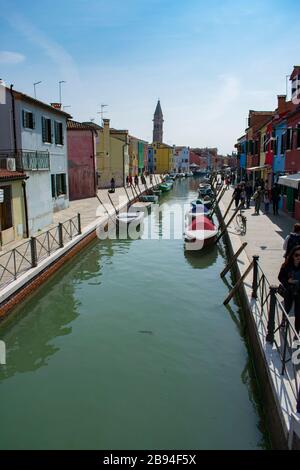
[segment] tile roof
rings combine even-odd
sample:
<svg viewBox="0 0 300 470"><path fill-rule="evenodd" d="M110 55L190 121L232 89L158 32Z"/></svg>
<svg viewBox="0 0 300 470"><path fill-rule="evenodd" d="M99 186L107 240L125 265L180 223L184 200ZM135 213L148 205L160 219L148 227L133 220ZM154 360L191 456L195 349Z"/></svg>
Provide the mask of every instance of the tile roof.
<svg viewBox="0 0 300 470"><path fill-rule="evenodd" d="M23 179L27 179L27 177L25 173L23 173L16 171L12 171L0 168L0 180L8 180Z"/></svg>
<svg viewBox="0 0 300 470"><path fill-rule="evenodd" d="M50 111L56 112L63 115L68 118L71 118L71 115L61 110L54 107L47 103L45 103L34 98L21 92L14 90L12 90L14 98L18 100L19 99L30 103L34 105L37 105L41 107L46 108ZM7 86L6 88L10 93L10 90Z"/></svg>
<svg viewBox="0 0 300 470"><path fill-rule="evenodd" d="M91 124L86 123L82 123L72 120L68 120L67 123L67 129L76 130L93 130L94 132L96 131L95 127Z"/></svg>

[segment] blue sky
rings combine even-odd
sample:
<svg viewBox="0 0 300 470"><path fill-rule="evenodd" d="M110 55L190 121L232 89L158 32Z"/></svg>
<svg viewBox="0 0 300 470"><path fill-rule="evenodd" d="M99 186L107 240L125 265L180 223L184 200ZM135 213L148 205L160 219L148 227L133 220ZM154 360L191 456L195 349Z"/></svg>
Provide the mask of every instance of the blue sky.
<svg viewBox="0 0 300 470"><path fill-rule="evenodd" d="M8 84L13 83L16 89L33 95L33 82L43 81L37 88L38 98L47 102L58 101L58 82L63 79L63 104L72 106L67 109L77 121L93 119L100 123L100 103L108 104L107 113L113 127L129 129L130 133L150 141L152 137L152 120L157 99L160 98L165 120L164 139L168 144L199 146L217 146L222 153L232 152L237 137L243 134L249 109L267 110L276 108L276 95L285 93L287 76L295 64L300 64L299 28L300 24L300 2L296 0L253 0L249 2L242 0L59 0L43 1L0 0L0 76Z"/></svg>

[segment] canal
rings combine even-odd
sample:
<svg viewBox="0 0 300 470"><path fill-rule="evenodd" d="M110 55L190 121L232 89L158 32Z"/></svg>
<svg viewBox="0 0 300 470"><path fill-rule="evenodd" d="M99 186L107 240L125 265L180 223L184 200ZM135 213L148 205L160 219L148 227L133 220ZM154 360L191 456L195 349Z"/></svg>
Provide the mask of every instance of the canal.
<svg viewBox="0 0 300 470"><path fill-rule="evenodd" d="M237 305L228 310L222 305L228 289L219 276L226 263L221 247L200 255L187 256L183 249L183 239L164 239L164 213L153 221L159 239L111 240L93 242L40 288L0 326L0 338L7 343L7 364L0 367L0 396L1 408L0 449L263 449L268 447L255 390L251 363L242 331ZM181 205L195 198L198 182L194 177L176 182L172 191L161 198L161 203Z"/></svg>

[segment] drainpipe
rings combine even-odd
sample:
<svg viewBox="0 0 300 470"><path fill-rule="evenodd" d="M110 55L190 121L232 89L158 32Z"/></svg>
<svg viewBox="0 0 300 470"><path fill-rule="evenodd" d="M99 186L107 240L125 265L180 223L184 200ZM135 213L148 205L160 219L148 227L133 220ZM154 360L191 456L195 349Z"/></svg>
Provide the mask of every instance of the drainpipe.
<svg viewBox="0 0 300 470"><path fill-rule="evenodd" d="M93 130L95 129L91 129L92 136L93 148L93 157L92 155L93 160L94 176L94 191L95 197L97 194L97 184L96 177L97 179L96 166L96 158L95 151L96 141L95 137L96 131Z"/></svg>
<svg viewBox="0 0 300 470"><path fill-rule="evenodd" d="M10 90L12 102L12 110L13 124L14 142L14 151L16 154L17 150L17 146L16 129L16 121L15 104L15 100L13 92L13 84L10 85Z"/></svg>
<svg viewBox="0 0 300 470"><path fill-rule="evenodd" d="M27 198L26 189L26 182L24 179L22 182L23 191L24 201L25 216L26 232L26 238L29 238L29 231L28 214ZM28 179L28 177L25 178Z"/></svg>

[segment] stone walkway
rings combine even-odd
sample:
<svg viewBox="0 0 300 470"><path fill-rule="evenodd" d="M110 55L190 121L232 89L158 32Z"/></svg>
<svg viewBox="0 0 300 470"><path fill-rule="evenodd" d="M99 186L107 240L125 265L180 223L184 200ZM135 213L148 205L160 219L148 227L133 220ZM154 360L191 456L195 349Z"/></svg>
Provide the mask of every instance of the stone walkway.
<svg viewBox="0 0 300 470"><path fill-rule="evenodd" d="M268 279L271 284L278 284L277 278L281 265L284 260L283 256L284 252L283 247L284 238L292 231L293 225L297 221L282 211L279 211L279 216L273 216L271 206L269 215L264 213L264 204L261 205L262 210L259 216L254 215L253 201L250 209L246 209L242 212L247 218L247 232L245 236L240 236L241 240L247 242L246 252L250 261L255 254L260 257L259 262ZM223 206L228 207L233 193L233 189L227 190L221 201ZM234 218L229 228L229 232L236 233L238 228ZM229 220L230 216L234 211L234 203L226 219Z"/></svg>

